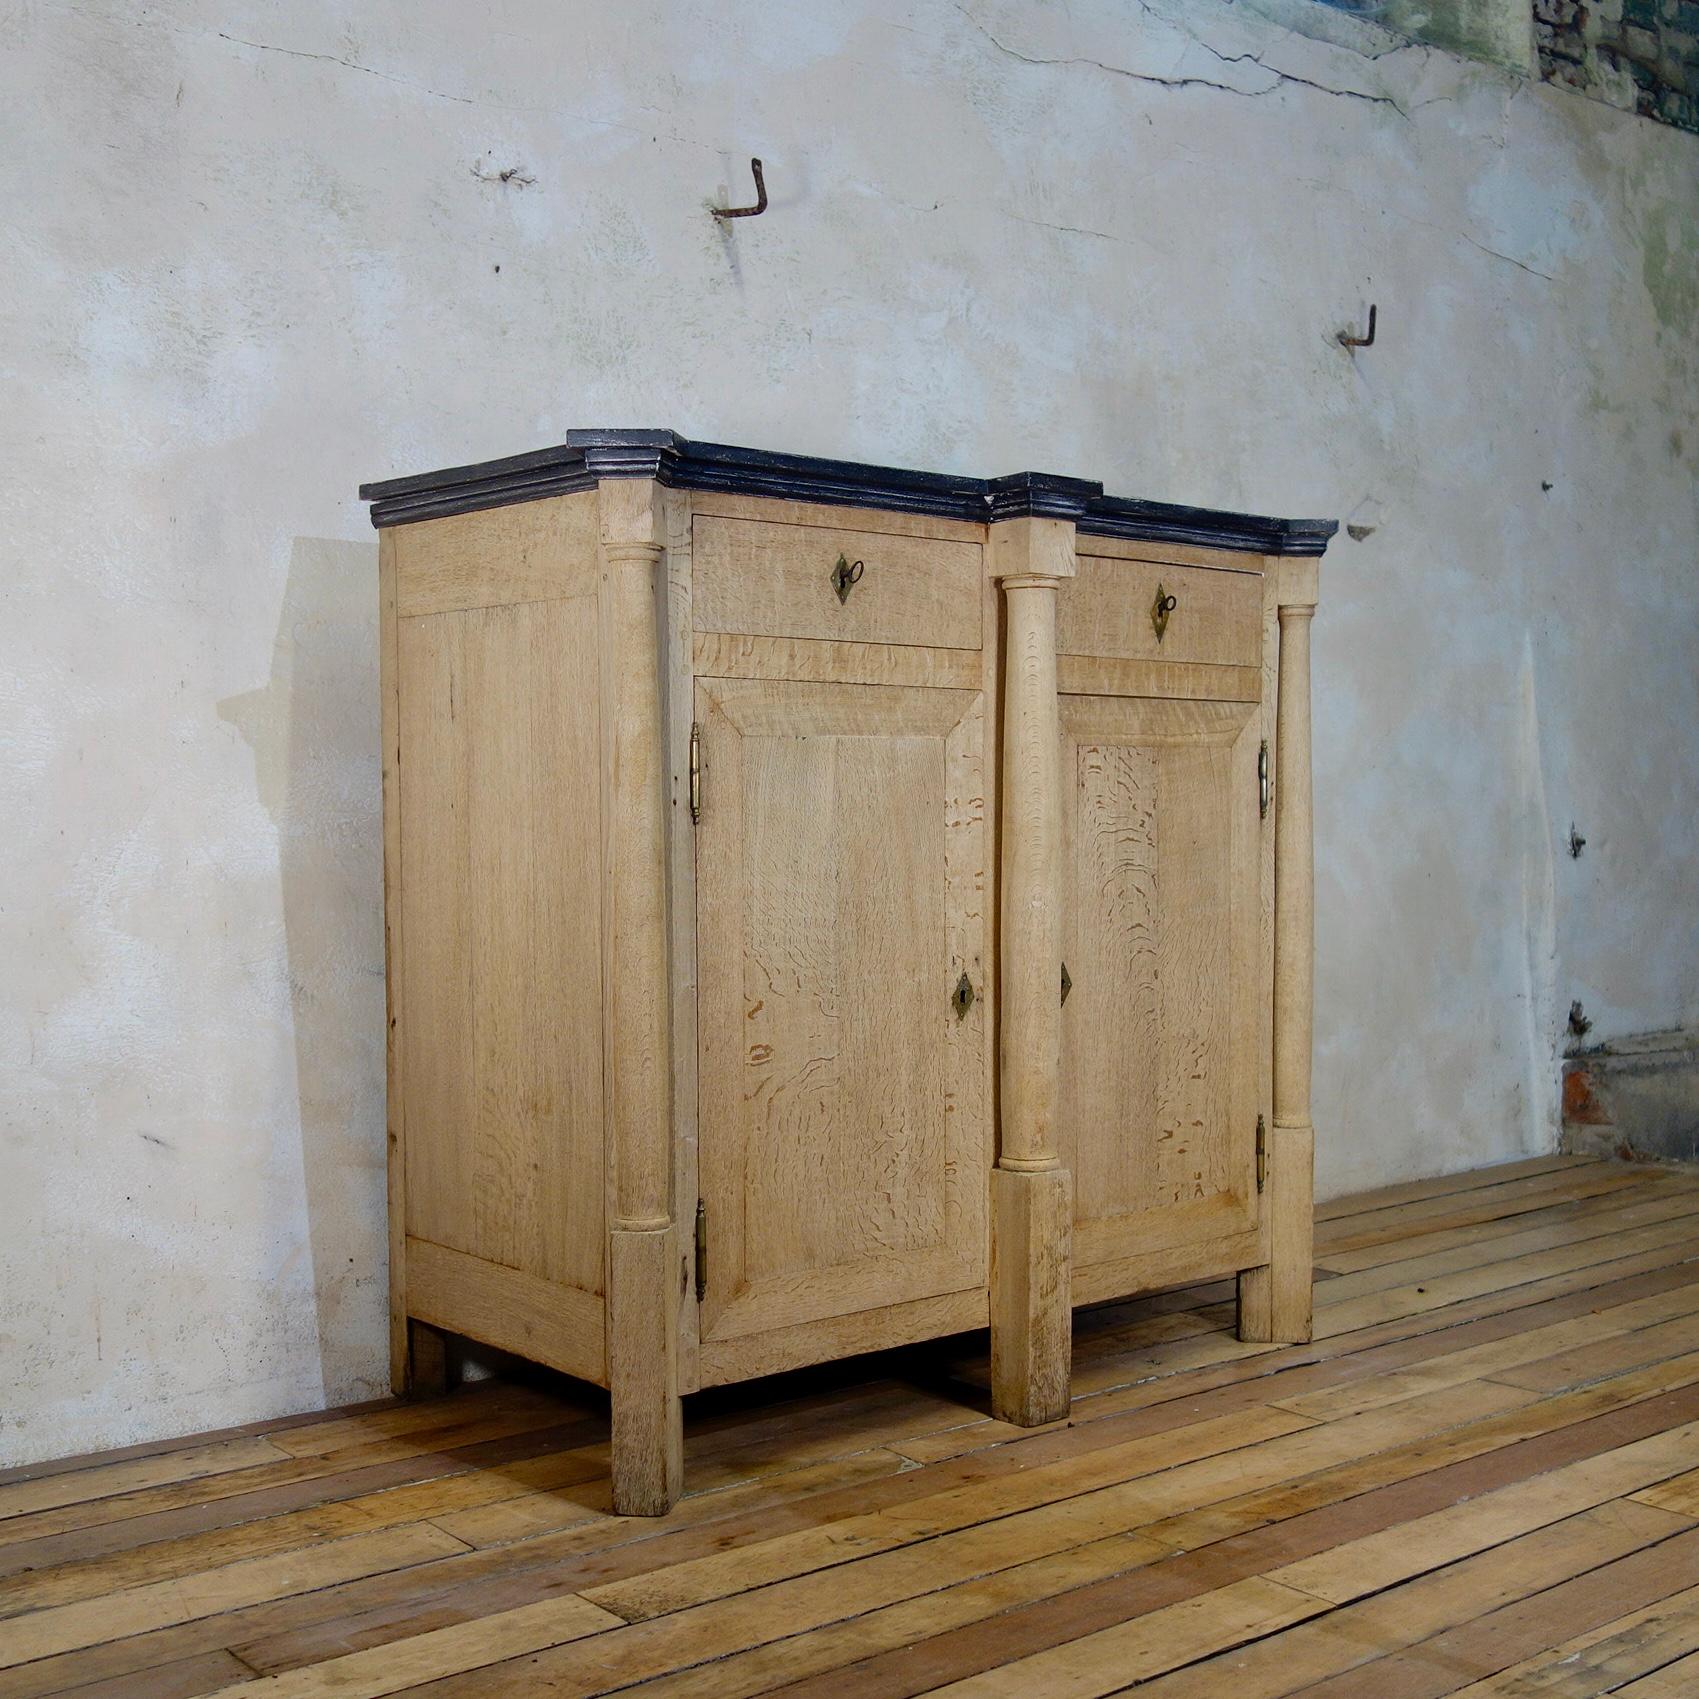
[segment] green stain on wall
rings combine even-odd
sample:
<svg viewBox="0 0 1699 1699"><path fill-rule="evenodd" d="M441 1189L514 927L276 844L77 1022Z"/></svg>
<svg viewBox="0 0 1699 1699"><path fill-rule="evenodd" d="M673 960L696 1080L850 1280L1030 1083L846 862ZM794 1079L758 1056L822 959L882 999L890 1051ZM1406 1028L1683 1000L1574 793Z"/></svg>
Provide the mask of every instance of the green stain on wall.
<svg viewBox="0 0 1699 1699"><path fill-rule="evenodd" d="M1326 0L1340 10L1358 14L1408 37L1456 54L1530 73L1534 67L1532 16L1528 0Z"/></svg>
<svg viewBox="0 0 1699 1699"><path fill-rule="evenodd" d="M1671 331L1691 332L1699 320L1699 226L1691 212L1668 207L1655 210L1647 220L1643 248L1642 278L1660 324Z"/></svg>

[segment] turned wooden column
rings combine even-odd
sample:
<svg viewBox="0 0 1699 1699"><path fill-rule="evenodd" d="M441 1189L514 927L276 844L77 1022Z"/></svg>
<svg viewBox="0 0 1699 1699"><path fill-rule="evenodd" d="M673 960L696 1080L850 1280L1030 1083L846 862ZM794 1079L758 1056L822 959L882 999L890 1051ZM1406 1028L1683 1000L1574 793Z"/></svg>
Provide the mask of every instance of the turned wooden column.
<svg viewBox="0 0 1699 1699"><path fill-rule="evenodd" d="M1306 1342L1312 1335L1314 1133L1310 1106L1314 950L1313 839L1310 680L1310 628L1318 597L1319 562L1301 558L1280 562L1278 686L1273 795L1275 842L1273 1035L1273 1124L1268 1133L1264 1207L1270 1224L1270 1262L1243 1274L1240 1281L1240 1333L1248 1341Z"/></svg>
<svg viewBox="0 0 1699 1699"><path fill-rule="evenodd" d="M991 1372L993 1411L1000 1419L1029 1426L1066 1417L1070 1401L1072 1177L1060 1165L1055 1138L1060 1066L1060 745L1055 648L1057 584L1075 573L1073 526L1063 521L1027 518L992 526L989 569L1003 587L1005 625L1002 792L999 1063L1000 1097L998 1159L992 1182Z"/></svg>
<svg viewBox="0 0 1699 1699"><path fill-rule="evenodd" d="M614 1204L608 1254L607 1351L612 1418L613 1507L621 1515L659 1515L671 1508L681 1488L682 1448L677 1363L677 1310L682 1268L675 1232L671 1176L671 1081L666 859L666 764L659 660L658 585L665 535L658 485L634 478L600 483L604 840L604 1050L607 1078L608 1151Z"/></svg>

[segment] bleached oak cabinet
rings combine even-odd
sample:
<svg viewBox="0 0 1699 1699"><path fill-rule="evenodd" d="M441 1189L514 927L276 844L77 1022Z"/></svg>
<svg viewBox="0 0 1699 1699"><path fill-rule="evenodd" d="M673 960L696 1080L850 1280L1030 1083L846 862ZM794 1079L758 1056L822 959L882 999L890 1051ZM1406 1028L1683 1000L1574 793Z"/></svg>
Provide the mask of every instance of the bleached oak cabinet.
<svg viewBox="0 0 1699 1699"><path fill-rule="evenodd" d="M1066 1414L1071 1305L1234 1272L1245 1338L1309 1336L1311 869L1307 628L1331 522L1274 520L1108 498L1096 483L1032 474L982 481L686 442L667 431L586 431L535 454L368 486L380 532L389 1073L391 1346L397 1387L430 1383L454 1334L503 1347L611 1389L614 1502L624 1513L664 1512L681 1487L680 1393L831 1358L990 1325L994 1408L1023 1425Z"/></svg>

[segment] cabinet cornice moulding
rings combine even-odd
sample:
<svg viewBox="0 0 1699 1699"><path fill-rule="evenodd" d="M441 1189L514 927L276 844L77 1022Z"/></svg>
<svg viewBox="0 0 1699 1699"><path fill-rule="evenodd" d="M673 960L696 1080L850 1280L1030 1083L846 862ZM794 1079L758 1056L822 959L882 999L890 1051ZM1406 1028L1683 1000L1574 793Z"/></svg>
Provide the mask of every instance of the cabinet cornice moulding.
<svg viewBox="0 0 1699 1699"><path fill-rule="evenodd" d="M588 490L607 478L650 478L667 487L838 505L873 507L981 524L1033 517L1071 521L1081 535L1172 543L1271 555L1320 556L1337 529L1337 521L1249 515L1108 495L1099 482L1031 471L985 479L692 441L661 429L571 430L559 445L511 457L365 484L359 494L372 505L372 522L380 528Z"/></svg>

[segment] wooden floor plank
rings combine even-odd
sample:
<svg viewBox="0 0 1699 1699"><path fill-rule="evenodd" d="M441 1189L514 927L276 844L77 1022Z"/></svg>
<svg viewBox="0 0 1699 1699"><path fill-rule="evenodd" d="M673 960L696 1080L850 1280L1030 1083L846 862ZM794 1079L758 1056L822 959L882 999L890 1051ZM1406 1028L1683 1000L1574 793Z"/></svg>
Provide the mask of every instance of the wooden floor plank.
<svg viewBox="0 0 1699 1699"><path fill-rule="evenodd" d="M1584 1511L1280 1633L1154 1681L1142 1690L1146 1699L1279 1699L1297 1687L1335 1675L1529 1596L1669 1537L1673 1525L1666 1520L1647 1521L1632 1505L1615 1500Z"/></svg>
<svg viewBox="0 0 1699 1699"><path fill-rule="evenodd" d="M233 1653L218 1651L67 1689L65 1699L199 1699L211 1691L237 1683L251 1683L253 1675Z"/></svg>
<svg viewBox="0 0 1699 1699"><path fill-rule="evenodd" d="M0 1671L0 1699L25 1699L197 1652L211 1645L230 1645L245 1661L264 1671L288 1668L551 1596L561 1562L585 1549L614 1549L622 1539L638 1545L657 1536L655 1521L597 1517L513 1551L476 1552L407 1571L390 1572L111 1643L18 1671ZM850 1495L863 1498L903 1467L896 1454L869 1452L828 1464L786 1472L715 1493L688 1496L660 1524L671 1534L765 1516L782 1518L792 1501Z"/></svg>
<svg viewBox="0 0 1699 1699"><path fill-rule="evenodd" d="M1293 1689L1290 1699L1445 1699L1467 1684L1503 1671L1570 1638L1615 1621L1629 1613L1699 1585L1699 1533L1699 1528L1597 1567L1573 1579L1460 1624L1407 1649L1396 1650L1331 1677Z"/></svg>
<svg viewBox="0 0 1699 1699"><path fill-rule="evenodd" d="M1541 1175L1454 1196L1444 1196L1324 1223L1316 1229L1316 1243L1329 1252L1343 1252L1410 1238L1418 1234L1497 1220L1545 1208L1553 1203L1622 1192L1637 1184L1637 1176L1600 1163L1577 1174L1563 1173Z"/></svg>
<svg viewBox="0 0 1699 1699"><path fill-rule="evenodd" d="M1328 1334L1368 1325L1391 1316L1411 1315L1449 1303L1663 1247L1693 1248L1699 1229L1699 1219L1691 1210L1636 1226L1612 1222L1606 1232L1579 1239L1564 1239L1525 1251L1514 1251L1470 1264L1454 1252L1441 1259L1413 1259L1376 1273L1405 1271L1401 1284L1357 1283L1359 1277L1345 1276L1321 1289L1318 1305L1319 1321Z"/></svg>
<svg viewBox="0 0 1699 1699"><path fill-rule="evenodd" d="M1691 1224L1699 1214L1698 1201L1686 1186L1658 1196L1646 1197L1637 1191L1590 1200L1565 1211L1555 1220L1532 1214L1459 1231L1455 1243L1435 1245L1426 1237L1412 1241L1413 1255L1387 1258L1353 1270L1327 1270L1333 1277L1317 1284L1317 1303L1326 1306L1373 1291L1419 1283L1428 1278L1559 1246L1608 1239L1615 1234L1666 1221L1685 1219ZM1610 1260L1607 1245L1595 1260Z"/></svg>
<svg viewBox="0 0 1699 1699"><path fill-rule="evenodd" d="M0 1476L0 1697L370 1699L408 1691L445 1699L636 1692L653 1699L900 1699L911 1694L1155 1695L1155 1699L1439 1699L1446 1694L1693 1699L1699 1631L1699 1177L1545 1156L1335 1201L1318 1212L1317 1338L1302 1346L1246 1346L1232 1336L1231 1288L1219 1281L1101 1306L1078 1317L1069 1422L1023 1431L985 1416L983 1336L897 1356L866 1380L853 1365L692 1400L688 1424L691 1494L663 1520L614 1518L606 1500L605 1398L569 1384L487 1385L447 1399L366 1406L42 1465Z"/></svg>
<svg viewBox="0 0 1699 1699"><path fill-rule="evenodd" d="M1283 1407L1322 1420L1372 1407L1378 1403L1480 1376L1496 1374L1588 1343L1625 1335L1676 1318L1699 1314L1699 1285L1692 1285L1593 1312L1581 1317L1519 1332L1509 1337L1437 1357L1409 1370L1378 1376L1373 1380L1279 1401Z"/></svg>
<svg viewBox="0 0 1699 1699"><path fill-rule="evenodd" d="M20 1664L177 1622L212 1616L248 1604L325 1586L349 1577L408 1567L466 1549L448 1535L426 1524L333 1542L280 1557L251 1560L204 1572L189 1580L177 1579L126 1590L92 1600L41 1610L0 1623L0 1663Z"/></svg>
<svg viewBox="0 0 1699 1699"><path fill-rule="evenodd" d="M1167 1607L936 1690L941 1699L1026 1699L1041 1693L1048 1699L1095 1699L1231 1645L1259 1637L1318 1614L1326 1608L1322 1601L1261 1578L1251 1578Z"/></svg>
<svg viewBox="0 0 1699 1699"><path fill-rule="evenodd" d="M1415 1474L1392 1470L1392 1483L1374 1491L1354 1489L1359 1483L1343 1482L1277 1521L1255 1509L1187 1542L1169 1560L1006 1610L994 1620L912 1644L855 1669L798 1689L815 1699L840 1692L869 1699L888 1694L916 1693L1049 1648L1155 1608L1275 1567L1332 1550L1347 1540L1401 1526L1416 1517L1469 1501L1508 1482L1536 1477L1556 1465L1603 1452L1666 1428L1672 1409L1612 1414ZM1161 1521L1139 1527L1137 1537L1167 1541ZM1640 1523L1667 1532L1691 1526L1687 1518ZM1183 1508L1173 1521L1200 1514Z"/></svg>
<svg viewBox="0 0 1699 1699"><path fill-rule="evenodd" d="M1556 1392L1586 1384L1644 1366L1699 1351L1699 1315L1686 1315L1602 1340L1591 1340L1546 1357L1493 1373L1492 1379L1542 1392Z"/></svg>
<svg viewBox="0 0 1699 1699"><path fill-rule="evenodd" d="M336 1489L337 1477L315 1477L313 1490L275 1489L263 1515L233 1499L217 1501L231 1513L208 1515L209 1506L126 1521L121 1549L110 1549L108 1531L91 1551L87 1531L0 1549L0 1617L140 1583L351 1534L427 1518L468 1545L492 1544L595 1517L608 1511L606 1429L589 1423L595 1443L502 1461L489 1453L453 1473L397 1484L379 1474L366 1492ZM956 1405L921 1391L886 1389L877 1398L847 1402L842 1418L803 1434L765 1422L719 1428L691 1436L692 1490L710 1491L773 1469L800 1467L818 1458L866 1448L960 1414ZM284 1492L314 1500L308 1509L289 1511ZM126 1537L150 1532L157 1537L144 1544ZM174 1534L188 1514L194 1519L191 1530Z"/></svg>
<svg viewBox="0 0 1699 1699"><path fill-rule="evenodd" d="M19 1518L139 1493L150 1488L208 1480L280 1461L288 1455L267 1437L255 1436L135 1460L48 1476L0 1488L0 1524L16 1524Z"/></svg>
<svg viewBox="0 0 1699 1699"><path fill-rule="evenodd" d="M1457 1699L1596 1699L1599 1695L1618 1692L1625 1681L1660 1670L1699 1648L1699 1588L1692 1588L1563 1642L1520 1663L1458 1690Z"/></svg>
<svg viewBox="0 0 1699 1699"><path fill-rule="evenodd" d="M284 1455L225 1472L173 1480L55 1507L20 1513L0 1523L0 1546L24 1540L34 1540L123 1520L336 1477L352 1477L357 1471L394 1463L418 1479L463 1465L470 1448L532 1433L558 1430L560 1413L540 1410L487 1416L439 1430L425 1444L405 1435L366 1440L330 1452L302 1457ZM52 1478L52 1482L82 1479L78 1476ZM19 1490L50 1482L26 1483Z"/></svg>
<svg viewBox="0 0 1699 1699"><path fill-rule="evenodd" d="M1507 1182L1553 1172L1573 1172L1599 1165L1596 1158L1555 1153L1515 1160L1457 1173L1403 1182L1318 1202L1314 1211L1317 1223L1371 1213L1390 1206L1503 1185Z"/></svg>
<svg viewBox="0 0 1699 1699"><path fill-rule="evenodd" d="M1445 1563L1449 1563L1675 1474L1690 1461L1699 1442L1698 1420L1592 1458L1588 1458L1335 1548L1331 1551L1270 1572L1275 1580L1336 1603L1345 1603Z"/></svg>
<svg viewBox="0 0 1699 1699"><path fill-rule="evenodd" d="M541 1601L506 1613L416 1635L402 1642L332 1658L317 1664L219 1688L217 1699L348 1699L378 1699L470 1669L570 1643L618 1625L621 1620L573 1595Z"/></svg>
<svg viewBox="0 0 1699 1699"><path fill-rule="evenodd" d="M1494 1241L1570 1223L1580 1223L1619 1211L1646 1209L1675 1198L1691 1203L1694 1196L1690 1180L1659 1170L1638 1186L1599 1195L1555 1201L1536 1210L1392 1239L1350 1251L1321 1247L1316 1254L1317 1267L1339 1275L1368 1270L1383 1264L1474 1245L1490 1246Z"/></svg>
<svg viewBox="0 0 1699 1699"><path fill-rule="evenodd" d="M1699 1694L1699 1652L1675 1660L1650 1674L1615 1689L1614 1699L1693 1699L1693 1695Z"/></svg>

